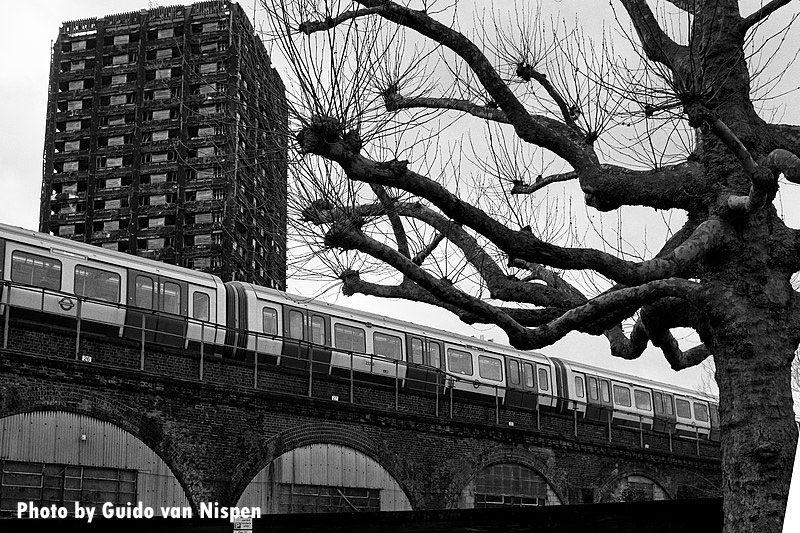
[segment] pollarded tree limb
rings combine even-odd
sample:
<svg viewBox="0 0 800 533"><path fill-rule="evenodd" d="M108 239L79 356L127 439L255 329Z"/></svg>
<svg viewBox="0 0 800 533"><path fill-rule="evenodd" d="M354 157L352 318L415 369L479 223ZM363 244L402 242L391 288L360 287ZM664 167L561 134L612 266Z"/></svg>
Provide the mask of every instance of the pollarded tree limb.
<svg viewBox="0 0 800 533"><path fill-rule="evenodd" d="M638 323L642 325L653 345L661 349L666 359L674 370L680 370L702 363L711 353L704 343L689 350L683 351L669 329L676 327L691 327L699 331L708 331L708 327L704 319L697 309L685 300L674 298L666 298L642 308Z"/></svg>
<svg viewBox="0 0 800 533"><path fill-rule="evenodd" d="M360 142L353 142L334 125L335 121L319 118L314 120L298 134L297 139L302 153L312 153L338 163L349 179L370 183L375 183L404 190L429 201L455 222L471 228L492 242L511 257L562 269L591 269L619 283L630 286L678 275L687 270L720 242L723 231L723 222L718 218L712 218L698 226L692 236L668 255L639 263L622 260L610 254L598 250L585 248L565 248L546 243L527 231L510 229L480 209L460 199L440 184L410 170L406 161L377 162L360 155Z"/></svg>
<svg viewBox="0 0 800 533"><path fill-rule="evenodd" d="M800 126L787 124L767 124L767 129L771 146L776 149L784 149L795 154L800 154Z"/></svg>
<svg viewBox="0 0 800 533"><path fill-rule="evenodd" d="M532 116L501 77L492 64L474 43L462 34L430 17L426 12L414 10L387 0L356 0L367 8L382 7L378 15L401 26L409 28L451 50L465 61L492 99L503 111L520 139L547 149L558 155L570 163L576 170L593 168L598 165L597 155L572 128L563 123L548 117Z"/></svg>
<svg viewBox="0 0 800 533"><path fill-rule="evenodd" d="M482 322L482 318L461 308L445 303L435 297L430 293L406 278L398 285L385 285L363 281L357 271L347 270L340 275L343 295L350 296L357 293L377 297L403 299L432 305L446 309L458 317L463 323L472 324ZM534 327L544 324L561 316L569 308L559 307L551 307L540 309L532 309L510 308L499 306L498 310L506 314L521 325L527 327Z"/></svg>
<svg viewBox="0 0 800 533"><path fill-rule="evenodd" d="M384 187L377 184L369 184L372 190L381 203L385 210L393 230L399 252L410 258L410 253L407 236L402 222L395 207L396 201L395 199L390 198Z"/></svg>
<svg viewBox="0 0 800 533"><path fill-rule="evenodd" d="M543 284L524 282L506 275L478 241L460 226L438 213L418 203L397 203L393 205L393 215L415 218L433 227L441 235L459 248L467 260L484 281L492 299L521 302L542 306L571 307L585 302L585 297L578 292L565 292L563 286L558 288ZM360 226L360 220L383 215L383 206L372 204L363 205L350 209L333 208L324 210L313 204L303 212L305 219L317 225L340 225L345 221L351 221L354 226ZM410 257L402 250L398 250L403 256ZM411 261L416 265L420 264L415 259Z"/></svg>
<svg viewBox="0 0 800 533"><path fill-rule="evenodd" d="M703 194L708 193L708 181L704 179L702 166L693 160L655 170L638 171L604 163L597 172L579 174L574 171L541 178L531 184L515 183L511 191L512 194L530 194L550 184L579 178L586 197L587 204L601 211L610 211L625 205L637 205L651 207L658 209L680 209L692 211L701 205Z"/></svg>
<svg viewBox="0 0 800 533"><path fill-rule="evenodd" d="M763 160L762 164L771 170L775 174L783 174L786 179L793 183L800 184L800 158L793 153L783 149L775 149Z"/></svg>
<svg viewBox="0 0 800 533"><path fill-rule="evenodd" d="M540 348L556 342L572 331L595 332L593 325L597 320L605 320L609 314L619 315L622 308L631 316L638 307L669 297L701 301L704 296L701 284L677 278L657 280L634 287L624 288L606 293L591 300L585 304L571 309L556 319L544 325L530 329L523 326L506 312L479 299L471 296L455 288L449 281L435 278L415 265L406 257L391 248L364 235L359 228L348 222L333 224L325 240L327 246L361 251L392 266L410 280L446 304L461 309L475 316L477 321L495 324L505 331L512 346L525 350Z"/></svg>
<svg viewBox="0 0 800 533"><path fill-rule="evenodd" d="M648 59L661 63L671 68L677 63L680 57L688 54L688 49L674 42L664 31L660 26L653 13L645 0L620 0L632 21L635 29Z"/></svg>
<svg viewBox="0 0 800 533"><path fill-rule="evenodd" d="M699 4L706 0L666 0L687 13L692 15L696 14L699 9Z"/></svg>
<svg viewBox="0 0 800 533"><path fill-rule="evenodd" d="M476 117L494 122L507 124L509 122L502 110L480 105L464 99L427 97L405 97L395 93L385 93L384 99L387 110L392 111L403 109L425 108L430 109L453 110L460 111Z"/></svg>
<svg viewBox="0 0 800 533"><path fill-rule="evenodd" d="M741 31L744 32L765 19L780 8L789 4L793 0L773 0L762 6L759 10L741 20Z"/></svg>
<svg viewBox="0 0 800 533"><path fill-rule="evenodd" d="M340 14L335 17L328 17L322 21L305 21L300 24L298 30L307 35L321 31L326 31L332 29L338 25L350 20L354 20L357 18L379 13L382 7L380 6L370 8L348 11Z"/></svg>

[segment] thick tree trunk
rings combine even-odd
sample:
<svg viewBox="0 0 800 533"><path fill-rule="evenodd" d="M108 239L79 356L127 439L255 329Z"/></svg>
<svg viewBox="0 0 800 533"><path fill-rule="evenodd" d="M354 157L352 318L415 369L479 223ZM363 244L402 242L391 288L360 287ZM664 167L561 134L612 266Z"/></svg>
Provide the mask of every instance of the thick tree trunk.
<svg viewBox="0 0 800 533"><path fill-rule="evenodd" d="M723 458L723 485L725 524L724 533L781 533L797 440L797 428L795 424L791 391L791 363L796 345L785 314L781 317L757 308L746 309L734 299L728 316L730 320L717 330L716 377L720 392L720 409Z"/></svg>

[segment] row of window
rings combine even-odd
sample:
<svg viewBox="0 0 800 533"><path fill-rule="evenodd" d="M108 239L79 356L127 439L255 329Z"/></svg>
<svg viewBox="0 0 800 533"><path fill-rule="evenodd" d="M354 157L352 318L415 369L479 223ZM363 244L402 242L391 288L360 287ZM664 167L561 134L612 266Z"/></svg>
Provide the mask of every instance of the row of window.
<svg viewBox="0 0 800 533"><path fill-rule="evenodd" d="M147 40L153 41L163 39L181 37L184 33L184 29L182 25L155 29L148 29L146 35ZM140 32L136 31L129 33L123 33L112 35L105 35L103 41L103 46L120 46L133 43L138 43L140 39ZM228 21L223 19L218 21L193 23L191 27L191 33L195 34L222 31L226 31L228 27ZM97 45L97 38L90 39L67 41L63 41L61 47L62 52L73 52L94 49Z"/></svg>
<svg viewBox="0 0 800 533"><path fill-rule="evenodd" d="M11 278L13 282L54 290L61 290L62 264L59 260L21 251L14 251L12 255ZM148 275L136 275L134 282L134 305L146 309L155 309L174 314L181 314L182 288L178 283L167 280L158 280ZM74 295L115 303L120 302L121 276L117 273L83 265L76 265L74 269ZM208 294L198 291L192 291L192 318L200 320L208 320L210 315L210 298Z"/></svg>

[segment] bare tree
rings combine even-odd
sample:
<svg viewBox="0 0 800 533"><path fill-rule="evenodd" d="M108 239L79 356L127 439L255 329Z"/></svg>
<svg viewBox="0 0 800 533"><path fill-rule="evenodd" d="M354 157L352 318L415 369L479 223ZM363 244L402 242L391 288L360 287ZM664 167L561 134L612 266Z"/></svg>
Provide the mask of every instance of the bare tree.
<svg viewBox="0 0 800 533"><path fill-rule="evenodd" d="M413 7L387 0L306 1L265 5L295 73L293 100L297 152L294 214L315 252L342 281L342 292L408 299L442 306L466 321L493 324L505 330L513 347L526 350L547 346L573 331L606 336L612 355L627 359L639 357L649 342L658 347L675 370L697 365L713 354L720 394L725 532L780 532L784 515L797 437L791 398L791 364L800 339L800 299L790 280L800 268L800 232L787 226L775 205L780 184L800 184L800 126L767 122L753 104L777 92L786 64L770 71L766 49L785 38L795 15L783 17L786 29L755 38L767 19L791 9L789 0L772 0L742 12L735 0L615 0L620 31L635 43L641 61L617 53L609 36L590 44L581 31L547 19L523 3L514 9L478 11L471 36L460 30L454 5L423 1ZM587 247L562 196L549 190L577 183L590 209L627 214L631 205L684 214L681 226L665 238L655 253L633 252L622 236ZM702 342L682 350L672 331L691 327Z"/></svg>

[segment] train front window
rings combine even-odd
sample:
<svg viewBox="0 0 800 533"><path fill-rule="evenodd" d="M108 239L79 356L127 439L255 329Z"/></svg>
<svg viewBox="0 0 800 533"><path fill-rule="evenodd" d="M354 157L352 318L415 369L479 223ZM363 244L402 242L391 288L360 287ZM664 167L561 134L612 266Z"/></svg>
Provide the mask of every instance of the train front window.
<svg viewBox="0 0 800 533"><path fill-rule="evenodd" d="M391 359L398 360L402 360L402 346L400 338L392 335L385 334L378 332L374 332L373 337L373 348L374 354Z"/></svg>
<svg viewBox="0 0 800 533"><path fill-rule="evenodd" d="M365 331L362 329L342 324L336 324L334 327L334 339L336 347L343 350L361 353L366 353Z"/></svg>
<svg viewBox="0 0 800 533"><path fill-rule="evenodd" d="M614 399L614 403L621 406L630 407L631 405L631 398L629 389L625 387L617 385L614 385L613 388Z"/></svg>
<svg viewBox="0 0 800 533"><path fill-rule="evenodd" d="M678 417L687 419L691 419L691 411L690 404L688 401L681 399L676 399L675 404L676 402L676 412Z"/></svg>
<svg viewBox="0 0 800 533"><path fill-rule="evenodd" d="M181 314L181 288L177 283L167 282L162 283L162 297L161 310L168 313L176 314Z"/></svg>
<svg viewBox="0 0 800 533"><path fill-rule="evenodd" d="M203 321L209 321L210 303L209 295L204 293L195 291L192 297L192 318Z"/></svg>
<svg viewBox="0 0 800 533"><path fill-rule="evenodd" d="M450 348L448 348L447 353L448 366L450 371L456 373L466 375L473 375L472 353Z"/></svg>
<svg viewBox="0 0 800 533"><path fill-rule="evenodd" d="M502 363L500 359L481 355L478 356L479 369L479 375L483 378L495 381L502 381Z"/></svg>
<svg viewBox="0 0 800 533"><path fill-rule="evenodd" d="M75 267L74 276L74 295L115 303L119 302L120 294L121 278L119 274L86 266L79 265Z"/></svg>
<svg viewBox="0 0 800 533"><path fill-rule="evenodd" d="M266 307L262 309L262 332L273 335L277 334L278 330L277 311L273 309Z"/></svg>
<svg viewBox="0 0 800 533"><path fill-rule="evenodd" d="M11 281L48 289L60 290L61 286L61 270L62 266L60 261L37 255L19 251L14 251L12 255L11 276Z"/></svg>
<svg viewBox="0 0 800 533"><path fill-rule="evenodd" d="M709 418L707 406L705 404L694 402L694 407L695 417L698 421L703 422L708 422Z"/></svg>
<svg viewBox="0 0 800 533"><path fill-rule="evenodd" d="M636 408L641 410L652 411L650 393L646 391L638 390L634 390L634 397Z"/></svg>
<svg viewBox="0 0 800 533"><path fill-rule="evenodd" d="M134 305L141 308L148 309L154 309L155 296L154 293L154 282L152 278L145 276L137 275L135 279L135 297Z"/></svg>
<svg viewBox="0 0 800 533"><path fill-rule="evenodd" d="M326 335L325 322L323 317L315 315L311 317L311 339L313 343L319 345L326 345Z"/></svg>

